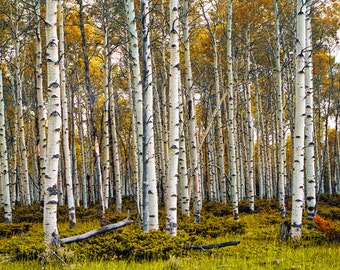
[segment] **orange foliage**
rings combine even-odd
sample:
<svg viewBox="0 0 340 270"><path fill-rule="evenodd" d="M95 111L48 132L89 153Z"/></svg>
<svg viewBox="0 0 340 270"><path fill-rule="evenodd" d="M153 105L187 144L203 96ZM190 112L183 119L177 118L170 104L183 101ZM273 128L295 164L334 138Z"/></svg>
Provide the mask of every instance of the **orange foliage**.
<svg viewBox="0 0 340 270"><path fill-rule="evenodd" d="M340 238L340 226L334 222L328 219L324 219L320 216L318 215L314 217L314 221L317 229L322 232L323 232L331 239L338 240L339 242Z"/></svg>

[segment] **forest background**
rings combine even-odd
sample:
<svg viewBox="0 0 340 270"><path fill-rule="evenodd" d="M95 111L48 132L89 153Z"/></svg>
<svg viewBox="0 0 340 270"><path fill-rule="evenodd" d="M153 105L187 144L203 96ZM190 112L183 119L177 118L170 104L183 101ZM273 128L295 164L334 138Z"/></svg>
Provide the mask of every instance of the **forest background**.
<svg viewBox="0 0 340 270"><path fill-rule="evenodd" d="M195 223L201 222L202 201L218 201L232 204L234 220L239 219L238 202L247 199L250 211L255 211L254 198L277 199L281 216L286 214L287 200L291 195L301 210L306 205L311 219L315 216L318 196L323 193L340 194L339 143L340 76L334 53L338 51L339 5L338 1L180 1L140 1L99 1L79 2L1 1L1 188L1 198L6 222L12 222L12 209L17 205L29 206L36 202L43 202L44 215L45 233L45 243L59 242L56 213L56 205L68 205L70 227L76 227L76 208L99 204L101 224L106 224L105 210L113 205L117 212L122 212L124 196L132 198L136 204L136 216L144 231L159 229L158 213L159 203L166 208L166 231L173 236L177 234L177 204L184 216L193 214ZM292 226L298 228L293 237L301 238L301 223L295 223L294 219L300 220L297 214L292 210ZM314 167L294 168L296 161L302 157ZM294 175L297 171L312 172L312 179L307 175ZM302 87L305 91L302 99L298 100L298 90ZM302 196L294 199L295 191L302 187ZM310 81L300 76L312 70ZM299 22L301 12L303 16L303 34ZM296 130L302 124L302 137ZM313 149L313 155L307 156L308 149ZM294 187L297 182L302 180L302 186ZM293 148L302 142L304 147Z"/></svg>

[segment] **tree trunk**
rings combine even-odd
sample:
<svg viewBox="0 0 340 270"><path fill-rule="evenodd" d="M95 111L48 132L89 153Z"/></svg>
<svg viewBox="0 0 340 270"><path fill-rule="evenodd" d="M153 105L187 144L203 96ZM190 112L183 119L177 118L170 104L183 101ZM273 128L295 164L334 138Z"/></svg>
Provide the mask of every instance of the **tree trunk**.
<svg viewBox="0 0 340 270"><path fill-rule="evenodd" d="M170 147L169 156L169 167L167 183L166 202L166 232L173 236L177 236L177 193L179 150L179 91L180 81L179 66L180 62L179 57L179 29L178 25L179 15L179 5L178 0L170 0L169 6L170 8L170 39L169 43L170 49L169 85L169 104L170 108L169 113L169 143Z"/></svg>
<svg viewBox="0 0 340 270"><path fill-rule="evenodd" d="M40 201L44 200L43 195L45 175L46 165L46 105L44 100L43 89L42 52L41 38L40 23L40 3L38 3L36 9L36 15L37 19L36 24L36 63L35 68L36 76L36 84L37 104L38 126L39 138L37 155L39 160L39 175L40 197Z"/></svg>
<svg viewBox="0 0 340 270"><path fill-rule="evenodd" d="M60 88L62 107L62 127L63 137L62 135L64 166L65 170L64 170L66 181L66 188L67 200L69 215L69 224L70 228L76 228L76 221L75 202L73 192L73 185L72 172L71 157L69 139L69 126L68 107L69 109L68 100L68 96L66 90L66 78L65 55L65 49L64 26L64 11L63 6L64 4L62 0L58 0L58 10L60 45L60 73L61 77L60 82Z"/></svg>
<svg viewBox="0 0 340 270"><path fill-rule="evenodd" d="M60 132L62 127L61 114L61 110L59 64L58 46L57 25L57 1L47 0L46 3L46 18L45 22L46 28L46 40L47 44L46 49L47 71L48 113L48 127L47 154L47 166L45 178L44 193L44 238L46 244L53 245L59 245L60 243L59 235L57 225L57 216L58 192L57 188L58 176L58 168L60 156Z"/></svg>
<svg viewBox="0 0 340 270"><path fill-rule="evenodd" d="M296 25L297 29L296 42L296 62L295 101L294 137L293 142L294 147L293 154L293 167L292 190L292 208L291 231L291 235L292 239L300 240L302 231L302 216L304 205L304 140L305 108L305 72L304 74L305 60L304 54L305 46L305 6L302 0L297 0L297 8L296 12L297 16Z"/></svg>
<svg viewBox="0 0 340 270"><path fill-rule="evenodd" d="M10 184L9 177L8 158L7 147L6 136L5 113L5 108L3 92L3 81L2 70L0 67L0 161L1 159L0 165L1 171L0 169L1 186L2 196L2 200L4 208L4 218L6 223L12 223L12 213L10 193Z"/></svg>
<svg viewBox="0 0 340 270"><path fill-rule="evenodd" d="M315 153L314 149L315 145L314 134L314 130L313 93L313 74L312 51L312 40L311 17L311 7L314 1L308 0L306 2L306 63L305 68L306 98L305 138L305 153L306 191L306 202L308 217L309 220L313 220L315 215L316 193L315 159Z"/></svg>
<svg viewBox="0 0 340 270"><path fill-rule="evenodd" d="M157 190L156 167L155 152L154 129L154 116L153 105L154 101L153 94L153 80L150 35L150 9L151 1L141 0L142 37L143 49L143 95L144 119L143 140L144 138L143 147L143 162L144 166L143 173L143 194L144 210L143 229L146 233L150 230L159 230L158 219L158 195Z"/></svg>
<svg viewBox="0 0 340 270"><path fill-rule="evenodd" d="M233 210L233 215L235 220L239 220L238 201L238 192L237 169L236 159L235 128L234 105L234 99L233 76L233 67L232 44L232 0L228 0L228 15L227 38L227 45L228 79L228 91L229 95L228 112L228 137L229 167L229 173L231 181L231 198Z"/></svg>
<svg viewBox="0 0 340 270"><path fill-rule="evenodd" d="M280 213L283 218L286 214L285 189L285 170L284 166L285 160L285 141L283 129L283 101L282 88L281 67L280 52L281 50L280 35L279 5L278 0L274 0L275 26L275 37L276 43L274 56L275 58L275 69L274 69L276 76L275 84L276 82L277 104L277 115L278 137L277 147L278 165L278 196Z"/></svg>
<svg viewBox="0 0 340 270"><path fill-rule="evenodd" d="M143 173L143 109L142 84L140 68L139 55L138 35L137 31L135 11L134 2L133 0L126 0L127 23L128 23L130 46L132 66L132 78L133 104L133 108L136 126L137 151L136 155L138 162L137 174L136 183L136 194L137 206L140 212L144 211L142 210L142 195Z"/></svg>

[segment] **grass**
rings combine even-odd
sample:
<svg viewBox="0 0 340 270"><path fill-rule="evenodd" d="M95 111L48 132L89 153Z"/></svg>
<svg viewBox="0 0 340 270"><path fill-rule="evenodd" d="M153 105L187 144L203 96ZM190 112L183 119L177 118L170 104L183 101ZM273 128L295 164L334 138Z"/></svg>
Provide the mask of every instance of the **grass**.
<svg viewBox="0 0 340 270"><path fill-rule="evenodd" d="M105 270L103 269L138 270L158 270L213 269L291 269L297 269L340 270L340 247L339 242L329 240L325 235L314 228L307 229L307 221L304 221L303 238L301 242L297 243L290 241L282 243L278 240L279 224L283 222L276 211L261 211L254 214L241 213L241 219L247 226L244 234L226 234L215 238L207 236L202 241L206 244L237 240L241 243L236 246L225 247L218 249L190 251L182 255L170 255L165 259L154 254L153 259L139 261L114 258L104 260L99 258L92 260L82 257L66 261L66 263L54 260L42 266L35 260L26 261L22 260L11 262L9 258L4 255L0 255L0 269L8 270L61 269L69 270L88 269ZM96 223L87 221L82 222L78 221L77 232L98 227ZM70 234L75 233L68 229L65 222L59 225L60 234ZM0 254L4 254L1 250L5 242L11 241L12 238L0 239ZM40 224L35 224L31 227L38 232L42 228ZM134 230L133 227L126 227L120 230L127 232ZM70 246L71 251L77 246ZM119 233L117 230L114 234Z"/></svg>

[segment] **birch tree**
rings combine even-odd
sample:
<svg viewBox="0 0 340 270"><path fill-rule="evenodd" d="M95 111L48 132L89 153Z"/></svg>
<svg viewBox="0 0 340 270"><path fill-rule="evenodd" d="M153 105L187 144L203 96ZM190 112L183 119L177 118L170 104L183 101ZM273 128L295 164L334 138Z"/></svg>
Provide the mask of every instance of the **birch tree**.
<svg viewBox="0 0 340 270"><path fill-rule="evenodd" d="M300 240L302 231L302 216L304 205L304 130L306 106L305 105L305 73L304 69L305 65L305 27L306 7L303 0L297 0L296 12L297 16L296 21L296 53L295 66L296 70L295 73L296 77L295 82L295 113L294 126L293 149L293 164L292 187L292 198L291 235L292 239Z"/></svg>
<svg viewBox="0 0 340 270"><path fill-rule="evenodd" d="M275 27L275 50L274 54L275 62L275 73L276 81L275 79L277 98L277 115L278 137L278 143L277 141L278 149L277 153L278 157L278 196L280 212L281 216L286 216L285 187L285 170L284 166L285 158L284 138L283 125L283 98L282 91L281 62L280 53L281 49L280 36L279 5L278 0L274 0L274 5Z"/></svg>
<svg viewBox="0 0 340 270"><path fill-rule="evenodd" d="M58 14L59 30L60 44L59 48L61 57L60 60L60 90L62 109L62 132L63 156L64 168L66 184L66 190L67 200L69 215L69 224L70 228L76 228L76 223L75 200L74 200L72 172L71 157L70 147L69 140L69 122L68 111L69 105L68 96L66 90L66 78L65 55L65 49L64 26L64 4L63 0L58 0Z"/></svg>
<svg viewBox="0 0 340 270"><path fill-rule="evenodd" d="M234 102L233 72L233 66L232 43L232 12L233 0L228 0L227 31L227 61L228 83L228 105L228 150L229 158L228 162L229 170L229 174L231 181L231 198L233 210L233 215L235 220L239 220L238 201L238 193L237 172L236 155L235 132Z"/></svg>
<svg viewBox="0 0 340 270"><path fill-rule="evenodd" d="M306 35L306 57L305 72L306 102L305 135L305 151L306 193L306 199L308 219L312 221L316 213L315 212L316 197L315 196L316 190L315 161L315 153L314 149L315 145L314 134L314 120L313 105L314 101L313 96L313 77L312 48L312 42L311 9L313 2L312 0L306 0L306 19L305 23Z"/></svg>
<svg viewBox="0 0 340 270"><path fill-rule="evenodd" d="M143 179L143 110L142 85L141 74L140 70L138 37L136 21L134 2L133 0L126 0L126 7L129 36L131 54L130 58L132 63L132 79L133 105L133 109L135 121L137 128L136 127L137 137L136 135L137 143L137 152L136 154L138 162L138 168L136 168L137 176L135 186L136 184L136 197L138 210L141 211L142 206L141 199L142 199L141 188Z"/></svg>
<svg viewBox="0 0 340 270"><path fill-rule="evenodd" d="M2 201L4 208L4 219L6 223L12 223L12 211L10 193L10 184L9 177L8 158L7 146L6 135L5 112L5 106L3 92L3 79L2 70L0 67L0 169L1 167L0 175L0 179L1 185L0 189L2 192Z"/></svg>
<svg viewBox="0 0 340 270"><path fill-rule="evenodd" d="M179 139L179 69L179 4L178 0L170 0L169 4L170 10L170 39L169 44L170 48L169 87L169 145L170 149L169 154L169 167L166 191L166 232L173 236L177 236L177 187L178 173Z"/></svg>
<svg viewBox="0 0 340 270"><path fill-rule="evenodd" d="M196 109L194 95L193 79L191 63L190 45L190 41L189 37L190 35L189 16L189 0L183 0L182 7L182 17L183 32L184 54L184 63L185 67L184 78L184 87L187 93L187 117L188 129L189 163L190 174L189 177L189 185L194 187L194 212L199 213L202 205L201 196L201 190L200 185L201 181L199 173L198 156L197 134ZM190 213L189 209L190 205L190 190L188 185L188 197L186 198L182 197L182 213L189 215Z"/></svg>
<svg viewBox="0 0 340 270"><path fill-rule="evenodd" d="M57 1L47 0L46 3L46 17L45 21L46 29L46 44L47 75L48 109L48 127L47 154L47 166L45 178L44 193L44 218L43 222L44 230L44 240L46 244L55 245L60 245L60 240L57 225L57 215L58 193L57 187L58 179L58 168L60 156L60 133L62 126L61 116L60 81L59 62L58 47L57 24Z"/></svg>
<svg viewBox="0 0 340 270"><path fill-rule="evenodd" d="M144 166L143 173L143 205L144 209L143 220L143 229L146 233L150 230L159 230L158 219L158 199L157 186L156 169L155 150L154 131L153 92L153 80L151 54L150 31L150 9L151 1L146 0L141 0L142 39L143 47L143 107L144 111L143 148L143 162Z"/></svg>
<svg viewBox="0 0 340 270"><path fill-rule="evenodd" d="M35 66L36 78L36 84L37 104L38 126L38 135L39 141L38 145L39 173L39 179L41 192L40 193L40 200L43 200L44 181L45 177L46 163L46 116L46 103L44 99L43 91L42 56L42 52L40 20L40 1L38 1L36 9L36 36L36 62Z"/></svg>

